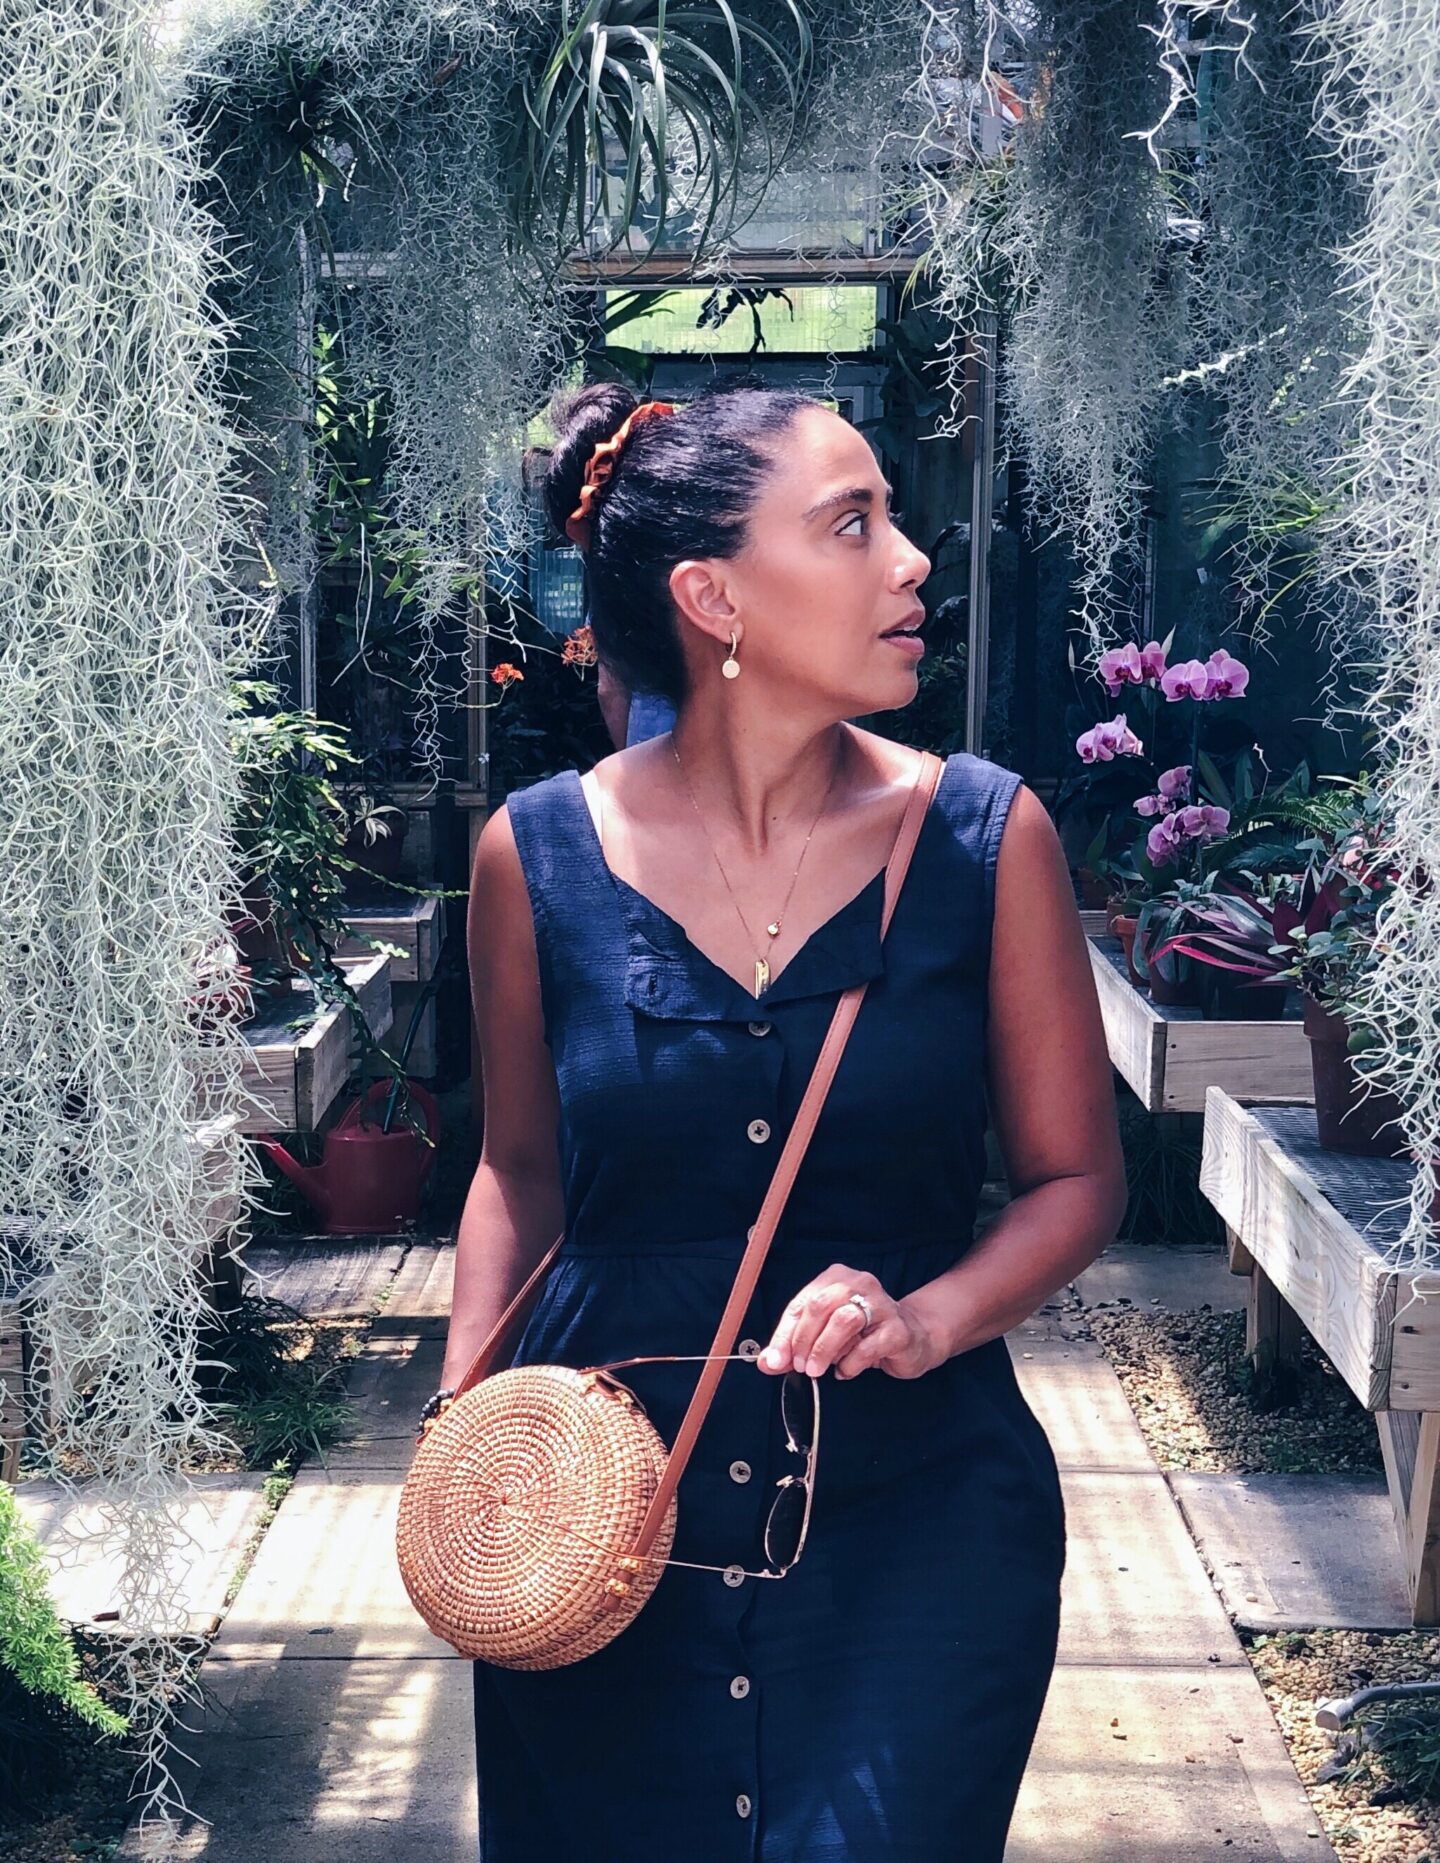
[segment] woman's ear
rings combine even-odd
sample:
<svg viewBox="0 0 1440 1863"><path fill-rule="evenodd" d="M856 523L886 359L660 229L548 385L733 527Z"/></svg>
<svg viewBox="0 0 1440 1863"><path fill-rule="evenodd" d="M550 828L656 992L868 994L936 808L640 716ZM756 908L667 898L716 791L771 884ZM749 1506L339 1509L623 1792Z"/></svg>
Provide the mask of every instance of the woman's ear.
<svg viewBox="0 0 1440 1863"><path fill-rule="evenodd" d="M676 564L669 577L669 589L677 610L685 619L719 643L728 645L732 634L738 639L743 631L737 604L730 589L724 563L713 559L685 559Z"/></svg>

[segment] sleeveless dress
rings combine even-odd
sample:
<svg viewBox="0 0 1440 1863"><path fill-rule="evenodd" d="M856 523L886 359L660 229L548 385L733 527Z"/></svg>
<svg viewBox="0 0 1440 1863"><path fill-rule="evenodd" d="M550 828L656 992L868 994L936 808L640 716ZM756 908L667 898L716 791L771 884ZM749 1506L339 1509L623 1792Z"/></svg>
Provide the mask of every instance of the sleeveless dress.
<svg viewBox="0 0 1440 1863"><path fill-rule="evenodd" d="M577 774L567 771L510 796L508 805L533 911L546 1033L557 1073L567 1236L510 1362L584 1365L643 1354L705 1354L840 991L865 979L870 986L736 1343L679 1488L675 1559L764 1570L763 1530L779 1478L800 1471L779 1419L780 1380L752 1363L796 1291L835 1262L871 1271L895 1298L935 1278L969 1247L984 1170L986 1003L996 855L1018 775L963 752L948 759L882 948L883 874L876 875L796 952L759 1001L693 946L678 923L607 867ZM800 1561L780 1580L668 1567L639 1615L602 1650L571 1666L534 1673L473 1664L483 1863L998 1863L1054 1661L1066 1529L1055 1461L999 1338L908 1381L871 1368L849 1382L822 1375L813 1517ZM623 1371L665 1441L672 1443L701 1367L679 1363Z"/></svg>

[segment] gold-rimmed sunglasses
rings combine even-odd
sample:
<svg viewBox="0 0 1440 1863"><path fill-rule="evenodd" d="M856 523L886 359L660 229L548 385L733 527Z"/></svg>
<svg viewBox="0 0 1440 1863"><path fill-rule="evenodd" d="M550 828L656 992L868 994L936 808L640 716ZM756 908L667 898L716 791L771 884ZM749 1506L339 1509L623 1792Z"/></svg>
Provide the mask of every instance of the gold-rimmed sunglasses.
<svg viewBox="0 0 1440 1863"><path fill-rule="evenodd" d="M646 1564L656 1563L722 1573L733 1586L745 1578L784 1578L799 1560L807 1536L812 1507L820 1414L818 1377L791 1371L782 1374L780 1411L788 1451L805 1459L803 1472L785 1475L775 1484L778 1490L768 1516L762 1542L765 1559L780 1570L753 1571L738 1564L719 1566L670 1558L658 1559L652 1554L639 1555ZM712 1355L658 1355L632 1358L587 1368L593 1372L606 1372L646 1363L706 1362L737 1359L754 1365L754 1354L740 1353ZM563 1529L590 1544L600 1546L573 1528Z"/></svg>

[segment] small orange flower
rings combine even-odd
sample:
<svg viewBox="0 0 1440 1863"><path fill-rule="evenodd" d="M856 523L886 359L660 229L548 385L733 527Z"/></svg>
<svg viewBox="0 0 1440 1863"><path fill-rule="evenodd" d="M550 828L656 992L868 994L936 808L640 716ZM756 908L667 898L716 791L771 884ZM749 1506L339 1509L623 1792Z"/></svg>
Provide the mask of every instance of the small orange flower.
<svg viewBox="0 0 1440 1863"><path fill-rule="evenodd" d="M523 681L524 673L512 663L502 662L493 667L490 673L491 681L503 689L516 682Z"/></svg>
<svg viewBox="0 0 1440 1863"><path fill-rule="evenodd" d="M588 623L577 628L566 638L563 649L562 658L564 664L582 667L595 665L599 659L592 628Z"/></svg>

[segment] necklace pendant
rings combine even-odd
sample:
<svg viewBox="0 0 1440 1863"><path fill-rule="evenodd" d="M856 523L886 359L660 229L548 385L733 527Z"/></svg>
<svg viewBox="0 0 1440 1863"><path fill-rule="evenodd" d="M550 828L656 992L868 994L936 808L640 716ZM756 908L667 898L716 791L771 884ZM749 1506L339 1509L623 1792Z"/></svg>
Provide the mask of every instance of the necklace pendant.
<svg viewBox="0 0 1440 1863"><path fill-rule="evenodd" d="M766 926L766 930L769 937L774 938L778 936L780 931L780 923L778 920Z"/></svg>
<svg viewBox="0 0 1440 1863"><path fill-rule="evenodd" d="M758 1000L768 986L770 973L768 962L763 958L757 958L755 965L755 983L754 994Z"/></svg>

